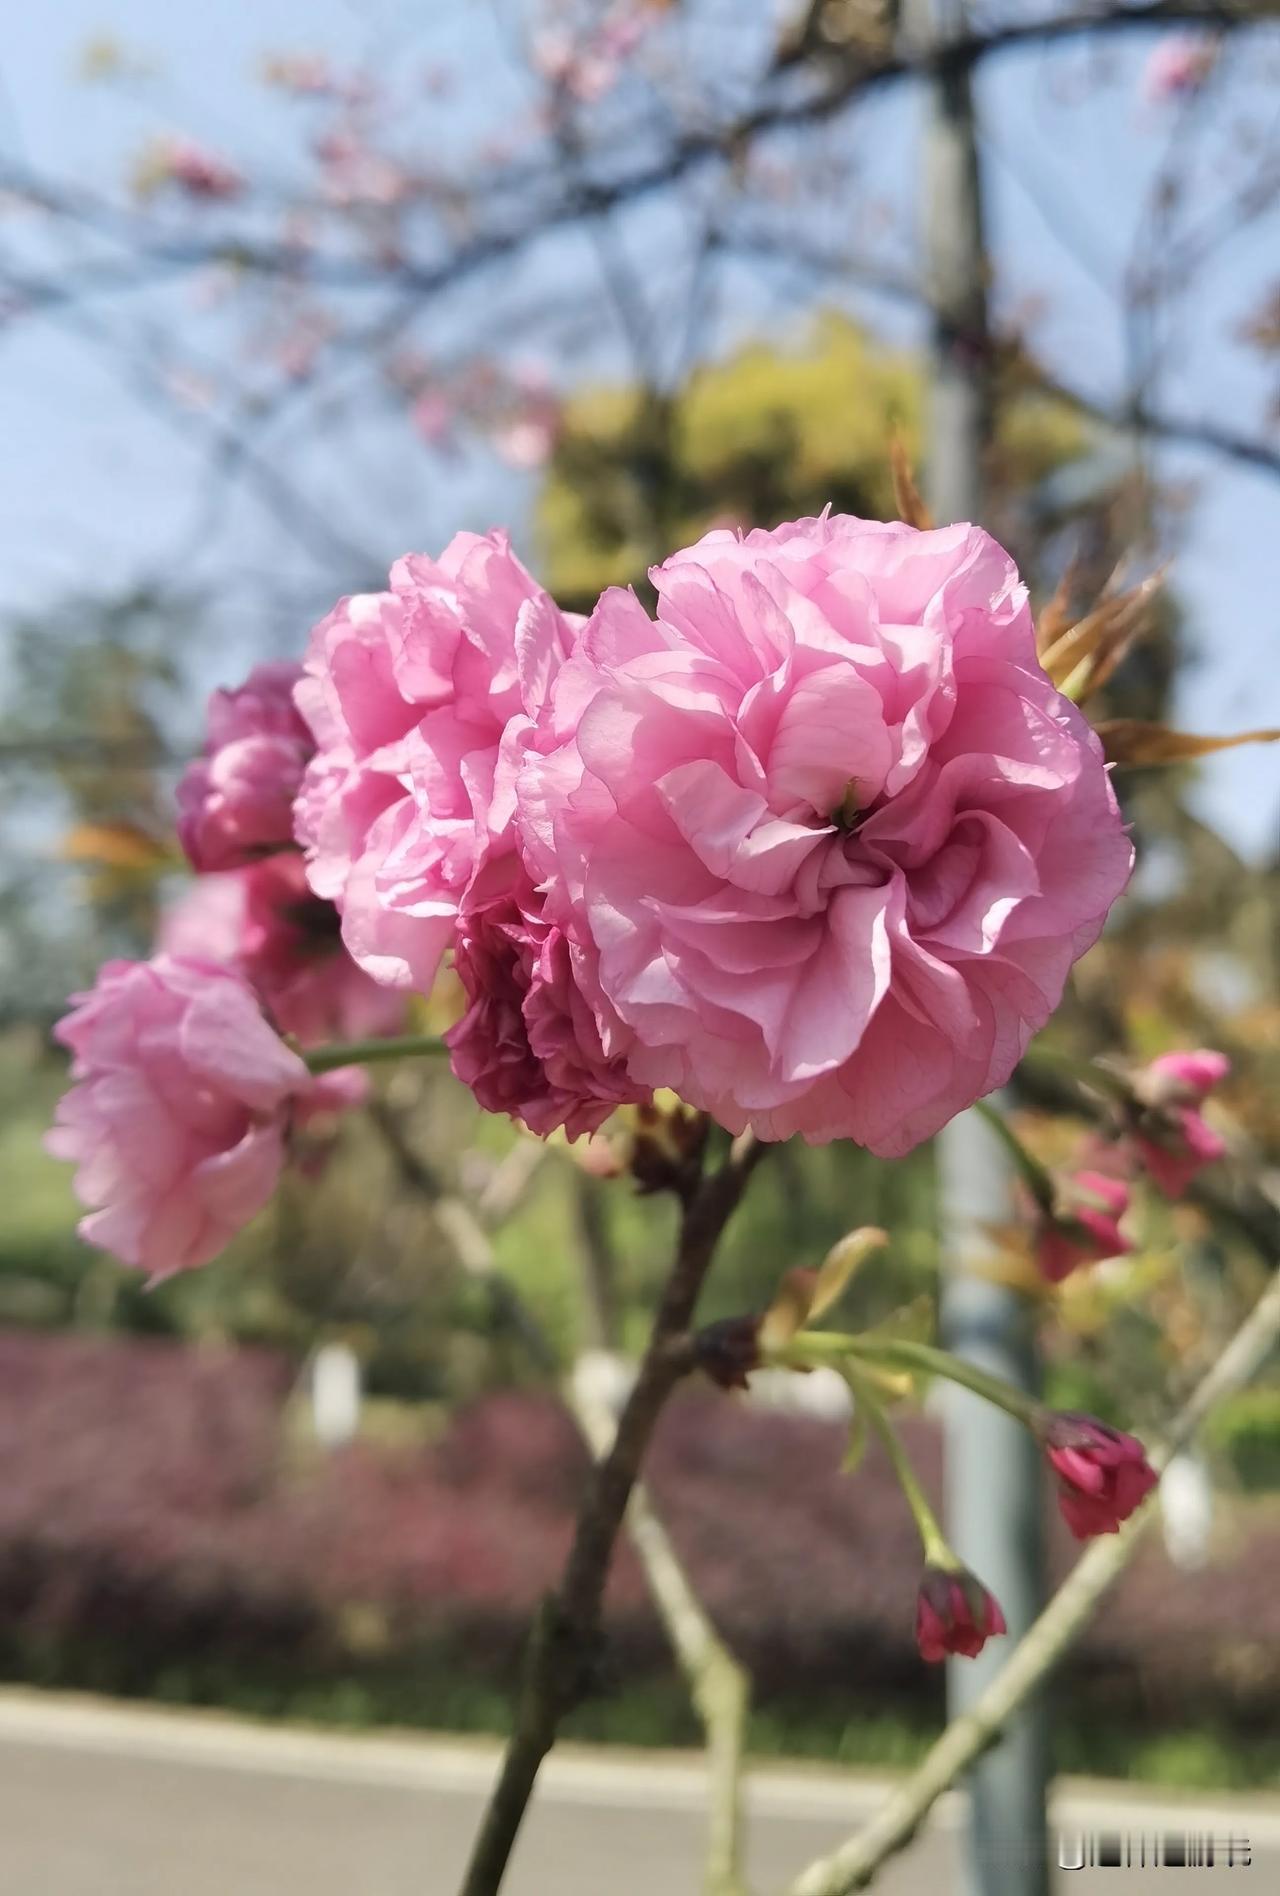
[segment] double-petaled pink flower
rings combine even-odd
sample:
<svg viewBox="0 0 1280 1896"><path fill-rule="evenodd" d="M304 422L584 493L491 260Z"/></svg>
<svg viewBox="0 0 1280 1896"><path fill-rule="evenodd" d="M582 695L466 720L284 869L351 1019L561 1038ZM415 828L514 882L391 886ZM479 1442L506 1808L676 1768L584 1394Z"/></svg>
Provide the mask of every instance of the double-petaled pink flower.
<svg viewBox="0 0 1280 1896"><path fill-rule="evenodd" d="M925 532L835 515L745 535L717 531L656 569L657 621L628 593L607 591L555 683L519 783L520 823L533 879L546 887L546 912L576 944L575 972L597 1015L604 1050L644 1086L669 1087L737 1133L750 1124L763 1138L852 1139L887 1157L901 1155L1006 1078L1058 1002L1070 966L1094 940L1133 863L1096 736L1038 666L1026 593L1008 556L978 527Z"/></svg>
<svg viewBox="0 0 1280 1896"><path fill-rule="evenodd" d="M189 766L178 786L179 838L191 864L199 872L227 870L293 844L293 806L314 748L309 731L294 705L293 694L301 669L292 662L258 664L240 688L214 691L208 705L206 742L202 756Z"/></svg>
<svg viewBox="0 0 1280 1896"><path fill-rule="evenodd" d="M454 936L458 912L482 864L513 849L514 774L523 738L571 644L573 626L516 560L505 534L457 534L438 561L414 554L396 563L386 592L345 598L314 630L296 698L318 745L295 814L314 890L338 905L349 952L380 981L426 990Z"/></svg>
<svg viewBox="0 0 1280 1896"><path fill-rule="evenodd" d="M919 1652L931 1664L944 1660L948 1654L975 1658L989 1638L1005 1634L1008 1629L1001 1609L993 1595L971 1571L930 1565L926 1568L918 1590L915 1632Z"/></svg>
<svg viewBox="0 0 1280 1896"><path fill-rule="evenodd" d="M1079 1540L1115 1532L1135 1511L1159 1480L1140 1441L1085 1414L1063 1413L1047 1416L1040 1431L1048 1461L1057 1479L1060 1511L1073 1535Z"/></svg>
<svg viewBox="0 0 1280 1896"><path fill-rule="evenodd" d="M234 971L215 961L160 955L146 963L106 963L92 991L76 996L56 1035L72 1051L72 1088L61 1101L46 1145L56 1156L77 1163L76 1191L92 1212L80 1224L82 1237L146 1271L153 1282L210 1260L268 1202L284 1164L286 1130L292 1108L314 1085L307 1067L269 1027L248 984Z"/></svg>
<svg viewBox="0 0 1280 1896"><path fill-rule="evenodd" d="M1228 1149L1220 1134L1205 1120L1199 1108L1231 1069L1228 1057L1214 1050L1174 1051L1155 1058L1134 1083L1140 1109L1132 1138L1133 1151L1142 1167L1164 1195L1180 1198L1201 1168L1223 1157Z"/></svg>
<svg viewBox="0 0 1280 1896"><path fill-rule="evenodd" d="M1118 1224L1129 1208L1130 1191L1123 1180L1083 1169L1058 1185L1054 1211L1039 1218L1035 1240L1036 1262L1046 1280L1057 1284L1081 1266L1128 1254L1134 1248Z"/></svg>

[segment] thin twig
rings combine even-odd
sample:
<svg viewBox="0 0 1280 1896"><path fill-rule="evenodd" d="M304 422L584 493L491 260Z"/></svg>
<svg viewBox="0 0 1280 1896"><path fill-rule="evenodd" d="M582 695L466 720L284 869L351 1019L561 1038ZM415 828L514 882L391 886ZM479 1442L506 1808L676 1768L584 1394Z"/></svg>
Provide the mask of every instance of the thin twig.
<svg viewBox="0 0 1280 1896"><path fill-rule="evenodd" d="M935 1801L1000 1735L1008 1721L1041 1682L1088 1623L1102 1595L1127 1565L1155 1511L1149 1501L1116 1537L1094 1541L971 1711L947 1727L915 1772L888 1800L864 1830L829 1856L812 1863L790 1887L789 1896L841 1896L867 1886L888 1858L909 1843ZM1162 1443L1151 1455L1160 1470L1193 1435L1216 1404L1244 1386L1264 1363L1280 1334L1280 1278L1278 1274L1226 1348L1175 1416Z"/></svg>
<svg viewBox="0 0 1280 1896"><path fill-rule="evenodd" d="M400 1117L385 1100L374 1094L365 1111L382 1138L402 1180L431 1206L434 1217L464 1271L485 1284L496 1314L522 1341L541 1373L554 1377L559 1367L556 1354L541 1325L510 1280L497 1267L492 1245L483 1224L468 1204L458 1195L451 1193L430 1162L406 1136Z"/></svg>
<svg viewBox="0 0 1280 1896"><path fill-rule="evenodd" d="M742 1822L742 1772L750 1694L748 1675L721 1639L697 1595L643 1483L636 1482L626 1514L626 1528L701 1721L705 1736L708 1774L708 1805L703 1887L706 1896L745 1896L746 1887L741 1862ZM607 1404L593 1395L587 1376L574 1379L570 1398L582 1430L597 1456L606 1455L614 1439L615 1419Z"/></svg>
<svg viewBox="0 0 1280 1896"><path fill-rule="evenodd" d="M462 1896L497 1896L542 1761L554 1743L561 1721L588 1691L599 1641L603 1593L616 1540L659 1415L678 1381L693 1365L688 1326L716 1246L762 1149L745 1134L719 1169L704 1179L685 1205L676 1253L644 1356L609 1452L595 1467L578 1514L573 1541L559 1589L544 1602L533 1630L514 1726L496 1786L489 1801L462 1888Z"/></svg>

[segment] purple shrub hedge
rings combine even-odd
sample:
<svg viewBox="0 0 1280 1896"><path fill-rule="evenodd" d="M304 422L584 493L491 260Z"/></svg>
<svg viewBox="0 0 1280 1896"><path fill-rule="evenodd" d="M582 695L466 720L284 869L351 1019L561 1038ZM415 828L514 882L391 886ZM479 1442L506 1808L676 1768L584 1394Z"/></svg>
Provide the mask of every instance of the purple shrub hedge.
<svg viewBox="0 0 1280 1896"><path fill-rule="evenodd" d="M550 1396L498 1394L459 1411L437 1445L409 1450L358 1445L328 1458L285 1455L280 1418L294 1371L283 1359L251 1350L196 1350L172 1342L0 1333L0 1660L9 1674L146 1693L177 1669L197 1696L218 1696L225 1678L271 1680L282 1704L293 1684L358 1675L396 1687L374 1697L399 1715L443 1716L414 1697L414 1678L445 1675L508 1685L532 1609L562 1563L586 1460L573 1423ZM719 1625L756 1675L759 1701L935 1706L939 1679L917 1659L911 1632L917 1558L910 1519L886 1464L872 1451L854 1480L839 1474L843 1433L825 1423L766 1412L709 1392L690 1391L665 1417L649 1473L674 1537ZM1269 1715L1280 1669L1280 1598L1271 1581L1280 1552L1280 1523L1252 1510L1250 1527L1200 1574L1173 1574L1153 1536L1070 1663L1071 1696L1099 1713L1218 1714L1244 1724ZM633 1558L625 1551L609 1584L610 1675L621 1682L667 1669L666 1650ZM937 1490L941 1458L935 1429L917 1418L903 1427L929 1486ZM1061 1572L1076 1554L1064 1532L1054 1534L1054 1564Z"/></svg>

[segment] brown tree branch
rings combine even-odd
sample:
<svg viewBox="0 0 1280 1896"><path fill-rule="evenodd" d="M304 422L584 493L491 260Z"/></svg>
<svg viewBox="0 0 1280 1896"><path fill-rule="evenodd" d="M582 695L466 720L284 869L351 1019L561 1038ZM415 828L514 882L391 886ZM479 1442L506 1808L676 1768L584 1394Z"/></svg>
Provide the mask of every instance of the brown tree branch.
<svg viewBox="0 0 1280 1896"><path fill-rule="evenodd" d="M703 1179L686 1202L674 1259L634 1387L621 1414L611 1448L592 1473L578 1515L573 1541L559 1589L545 1601L534 1626L512 1733L462 1887L462 1896L497 1896L542 1760L554 1743L560 1723L587 1691L599 1642L603 1594L613 1550L660 1412L678 1382L693 1366L688 1327L716 1245L763 1150L749 1135L742 1135L718 1170Z"/></svg>
<svg viewBox="0 0 1280 1896"><path fill-rule="evenodd" d="M708 1772L708 1805L703 1887L706 1896L746 1896L741 1860L742 1822L742 1771L750 1696L749 1676L720 1637L695 1591L643 1483L636 1482L627 1510L625 1526L704 1729ZM598 1457L606 1455L614 1438L615 1418L608 1404L593 1393L589 1376L575 1376L570 1398L583 1432Z"/></svg>
<svg viewBox="0 0 1280 1896"><path fill-rule="evenodd" d="M827 1857L812 1863L790 1887L789 1896L842 1896L867 1886L887 1859L909 1843L936 1800L1000 1736L1009 1719L1040 1684L1090 1620L1103 1594L1128 1564L1154 1514L1154 1502L1148 1502L1118 1535L1094 1541L980 1699L965 1716L949 1725L914 1773L894 1792L864 1830ZM1188 1442L1215 1405L1244 1386L1265 1362L1280 1335L1280 1277L1278 1273L1219 1358L1174 1417L1160 1446L1151 1454L1152 1463L1163 1471L1175 1452Z"/></svg>

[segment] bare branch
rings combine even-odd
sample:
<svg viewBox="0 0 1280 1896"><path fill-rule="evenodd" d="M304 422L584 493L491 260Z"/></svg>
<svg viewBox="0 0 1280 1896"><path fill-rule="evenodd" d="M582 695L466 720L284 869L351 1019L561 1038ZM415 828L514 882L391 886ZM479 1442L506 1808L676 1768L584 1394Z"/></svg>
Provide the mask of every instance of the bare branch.
<svg viewBox="0 0 1280 1896"><path fill-rule="evenodd" d="M1103 426L1123 431L1127 429L1168 443L1206 451L1274 476L1280 476L1280 447L1238 433L1206 418L1182 417L1158 411L1139 401L1115 410L1058 381L1037 365L1033 376L1038 386Z"/></svg>
<svg viewBox="0 0 1280 1896"><path fill-rule="evenodd" d="M745 1134L719 1169L704 1179L685 1205L676 1253L634 1387L624 1408L609 1452L597 1465L579 1510L573 1542L559 1589L545 1601L533 1633L514 1727L497 1783L488 1804L463 1885L462 1896L494 1896L499 1889L542 1762L554 1742L562 1720L587 1691L599 1638L603 1594L613 1550L659 1415L677 1383L692 1367L692 1344L686 1331L719 1238L764 1148Z"/></svg>
<svg viewBox="0 0 1280 1896"><path fill-rule="evenodd" d="M705 1733L709 1781L704 1886L705 1896L745 1896L741 1862L743 1757L750 1694L749 1677L720 1637L698 1597L643 1483L636 1483L626 1514L626 1528L695 1705ZM587 1376L574 1378L571 1401L584 1433L599 1458L607 1453L614 1438L615 1418L604 1403L593 1397Z"/></svg>

